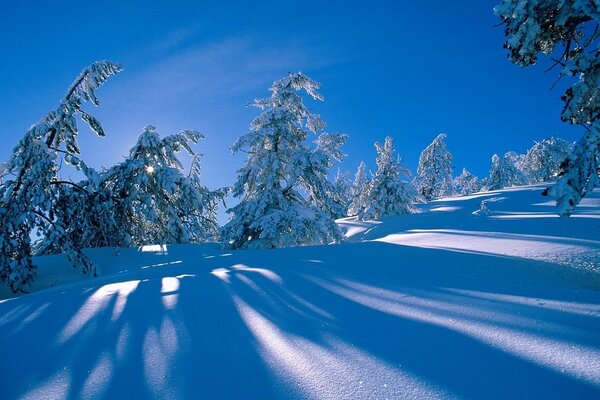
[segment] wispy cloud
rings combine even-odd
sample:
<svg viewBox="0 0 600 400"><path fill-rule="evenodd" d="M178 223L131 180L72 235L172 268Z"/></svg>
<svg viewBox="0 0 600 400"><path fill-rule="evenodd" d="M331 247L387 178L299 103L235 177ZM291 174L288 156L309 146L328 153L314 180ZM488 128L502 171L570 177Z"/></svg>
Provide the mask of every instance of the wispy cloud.
<svg viewBox="0 0 600 400"><path fill-rule="evenodd" d="M307 49L299 42L291 42L282 47L273 47L266 43L245 39L229 39L218 43L188 48L174 53L138 71L129 84L129 92L143 98L158 96L162 102L178 98L188 99L193 98L199 102L218 101L226 97L232 97L259 87L265 87L265 82L271 82L284 73L291 71L322 68L336 62L334 58L317 53L314 49ZM167 46L183 39L187 35L183 32L166 41L160 46Z"/></svg>

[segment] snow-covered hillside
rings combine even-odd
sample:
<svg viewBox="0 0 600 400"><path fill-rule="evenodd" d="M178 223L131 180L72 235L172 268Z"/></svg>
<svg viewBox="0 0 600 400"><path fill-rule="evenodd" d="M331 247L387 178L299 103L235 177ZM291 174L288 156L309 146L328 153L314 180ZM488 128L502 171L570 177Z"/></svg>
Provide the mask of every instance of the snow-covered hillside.
<svg viewBox="0 0 600 400"><path fill-rule="evenodd" d="M36 259L40 272L32 294L0 300L0 395L1 399L192 398L268 399L273 398L361 399L438 398L600 398L600 191L587 196L570 219L557 218L552 202L541 196L542 185L440 200L424 205L420 214L389 218L376 222L339 221L348 236L346 244L261 251L225 251L214 245L155 246L139 249L98 249L87 252L103 272L103 277L83 279L60 255ZM474 215L485 199L490 212Z"/></svg>

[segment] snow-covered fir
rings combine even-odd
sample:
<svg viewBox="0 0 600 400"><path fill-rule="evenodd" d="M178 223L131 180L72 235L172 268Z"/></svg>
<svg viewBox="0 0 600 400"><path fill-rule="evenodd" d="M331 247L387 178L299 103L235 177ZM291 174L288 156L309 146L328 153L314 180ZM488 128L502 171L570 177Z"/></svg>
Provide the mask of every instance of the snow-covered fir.
<svg viewBox="0 0 600 400"><path fill-rule="evenodd" d="M522 169L531 183L544 182L548 182L556 180L561 170L561 166L571 153L573 149L573 145L565 140L554 137L550 137L538 142L536 142L527 152L522 161Z"/></svg>
<svg viewBox="0 0 600 400"><path fill-rule="evenodd" d="M82 118L97 135L104 136L104 132L99 122L82 108L83 103L91 102L95 105L100 104L95 92L108 78L122 71L121 65L107 61L95 63L84 69L68 90L56 110L51 111L29 129L14 149L12 155L5 168L8 176L0 186L0 280L16 291L21 290L34 279L36 267L32 262L33 248L30 236L34 233L52 235L61 245L61 250L67 254L74 267L80 268L82 271L95 273L95 268L89 260L74 243L64 237L63 232L56 225L54 210L62 186L70 183L60 179L58 173L60 160L71 161L76 168L82 164L73 161L79 153L77 117Z"/></svg>
<svg viewBox="0 0 600 400"><path fill-rule="evenodd" d="M348 216L348 211L352 198L352 183L350 179L350 173L346 171L341 171L338 167L338 169L332 184L332 193L328 195L339 205L339 214L335 214L333 215L335 219Z"/></svg>
<svg viewBox="0 0 600 400"><path fill-rule="evenodd" d="M516 165L518 158L514 152L507 152L503 157L499 157L496 153L492 157L491 165L488 178L486 182L486 190L496 190L513 186L524 185L527 183L527 179L523 172L518 169Z"/></svg>
<svg viewBox="0 0 600 400"><path fill-rule="evenodd" d="M355 216L366 210L367 200L366 198L369 179L366 172L366 165L364 161L361 161L357 169L351 189L351 201L348 210L348 215Z"/></svg>
<svg viewBox="0 0 600 400"><path fill-rule="evenodd" d="M414 201L415 196L413 191L406 179L410 178L410 170L402 165L399 156L396 156L392 136L387 136L383 145L379 143L375 143L378 156L376 160L377 170L366 186L364 201L364 208L358 215L359 219L365 220L372 219L377 219L388 216L408 214L415 212Z"/></svg>
<svg viewBox="0 0 600 400"><path fill-rule="evenodd" d="M480 180L475 176L469 172L466 168L463 168L461 174L454 179L454 186L455 192L459 195L466 195L477 192L482 189L482 184Z"/></svg>
<svg viewBox="0 0 600 400"><path fill-rule="evenodd" d="M415 184L418 193L428 201L437 198L445 196L451 196L454 192L452 173L452 156L448 150L444 141L447 135L442 133L435 138L431 144L426 147L420 155Z"/></svg>
<svg viewBox="0 0 600 400"><path fill-rule="evenodd" d="M176 134L161 138L153 126L147 126L131 149L127 158L101 175L100 187L107 189L118 198L110 212L116 225L120 227L121 237L117 243L111 243L110 246L186 243L193 243L218 240L218 229L215 206L227 193L226 188L212 193L199 181L200 157L191 149L191 144L198 142L203 136L196 131L184 130ZM193 157L190 171L186 176L182 163L176 154L183 150Z"/></svg>
<svg viewBox="0 0 600 400"><path fill-rule="evenodd" d="M233 194L240 198L240 203L228 211L231 220L222 228L222 241L234 248L270 248L333 243L342 240L341 233L334 221L335 216L345 215L345 211L332 195L335 190L328 178L329 170L343 155L340 149L346 139L346 135L334 133L320 133L314 145L308 143L309 135L321 132L326 125L319 116L310 112L303 102L300 92L304 92L314 99L324 100L318 92L319 84L300 72L292 73L273 83L270 89L272 97L254 100L252 105L264 111L252 122L248 133L239 138L232 148L234 152L243 151L249 154L246 162L238 172L238 177L233 189Z"/></svg>

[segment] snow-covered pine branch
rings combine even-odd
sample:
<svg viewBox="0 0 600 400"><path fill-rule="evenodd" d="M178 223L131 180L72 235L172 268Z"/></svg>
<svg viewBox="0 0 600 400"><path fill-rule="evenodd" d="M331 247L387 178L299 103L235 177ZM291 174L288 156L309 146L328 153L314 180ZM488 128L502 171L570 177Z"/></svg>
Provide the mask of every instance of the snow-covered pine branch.
<svg viewBox="0 0 600 400"><path fill-rule="evenodd" d="M600 182L600 12L597 1L579 0L552 1L548 0L503 0L494 9L496 15L500 17L505 27L506 42L504 46L509 52L509 57L513 63L523 67L535 64L540 54L552 57L554 62L548 71L557 66L562 67L559 74L559 79L566 78L573 82L562 97L564 104L561 116L562 121L583 126L585 133L576 145L573 152L562 165L560 176L555 185L545 192L556 198L560 216L569 216L582 198Z"/></svg>

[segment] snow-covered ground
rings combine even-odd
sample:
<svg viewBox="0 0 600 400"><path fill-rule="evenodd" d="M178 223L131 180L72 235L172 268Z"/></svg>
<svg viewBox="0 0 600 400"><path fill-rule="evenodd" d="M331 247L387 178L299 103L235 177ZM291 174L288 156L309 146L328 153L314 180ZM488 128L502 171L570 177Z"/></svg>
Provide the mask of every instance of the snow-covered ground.
<svg viewBox="0 0 600 400"><path fill-rule="evenodd" d="M153 246L140 249L96 249L88 252L104 274L99 278L83 278L59 256L36 259L41 271L33 293L12 299L5 290L0 306L0 399L148 398L241 399L300 398L334 399L463 398L600 398L600 192L596 192L582 202L573 218L559 219L549 199L540 196L542 185L440 200L424 205L421 214L383 219L379 222L338 221L347 233L347 244L262 251L227 252L214 245ZM473 214L487 198L489 214Z"/></svg>

